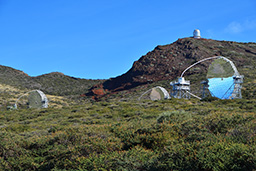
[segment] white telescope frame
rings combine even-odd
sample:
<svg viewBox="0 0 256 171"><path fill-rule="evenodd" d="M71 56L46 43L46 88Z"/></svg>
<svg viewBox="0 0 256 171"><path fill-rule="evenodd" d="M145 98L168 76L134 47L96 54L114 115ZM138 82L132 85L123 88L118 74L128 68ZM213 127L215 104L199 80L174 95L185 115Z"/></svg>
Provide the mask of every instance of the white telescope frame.
<svg viewBox="0 0 256 171"><path fill-rule="evenodd" d="M187 68L182 72L181 77L183 77L184 73L191 68L198 64L207 60L216 59L223 59L228 62L229 62L231 66L234 71L234 75L232 76L238 76L240 75L238 71L233 62L225 57L221 56L215 56L207 58L206 58L199 61L193 64Z"/></svg>

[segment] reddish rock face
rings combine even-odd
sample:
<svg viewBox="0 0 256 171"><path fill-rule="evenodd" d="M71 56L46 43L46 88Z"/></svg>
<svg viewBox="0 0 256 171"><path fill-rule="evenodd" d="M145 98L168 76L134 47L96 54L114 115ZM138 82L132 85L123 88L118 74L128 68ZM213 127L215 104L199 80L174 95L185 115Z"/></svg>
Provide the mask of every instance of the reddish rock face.
<svg viewBox="0 0 256 171"><path fill-rule="evenodd" d="M99 88L95 89L97 88L93 89L92 90L93 94L98 96L102 96L106 94L105 93L104 89Z"/></svg>
<svg viewBox="0 0 256 171"><path fill-rule="evenodd" d="M115 78L110 79L101 84L93 86L90 91L87 95L91 95L102 96L108 93L112 93L133 88L137 86L158 81L163 80L172 80L178 77L187 67L196 62L204 58L215 56L219 55L229 57L237 66L242 65L246 62L246 59L240 56L230 55L230 50L234 53L247 55L256 54L255 46L244 46L243 43L239 43L224 41L219 41L208 39L203 39L185 38L183 39L179 39L175 42L171 44L162 46L158 46L152 51L143 56L137 61L135 61L132 67L129 71L122 75ZM210 61L207 61L197 66L200 71L205 72L209 65ZM191 71L186 74L192 74Z"/></svg>

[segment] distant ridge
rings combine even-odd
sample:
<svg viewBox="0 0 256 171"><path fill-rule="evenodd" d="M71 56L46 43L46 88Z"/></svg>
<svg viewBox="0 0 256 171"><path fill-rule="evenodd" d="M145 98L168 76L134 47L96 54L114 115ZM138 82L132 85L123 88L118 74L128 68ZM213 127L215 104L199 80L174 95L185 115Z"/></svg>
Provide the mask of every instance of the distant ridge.
<svg viewBox="0 0 256 171"><path fill-rule="evenodd" d="M184 38L178 40L171 44L161 46L157 46L154 50L141 57L138 61L135 61L132 67L129 71L122 75L105 81L92 87L87 95L99 97L107 94L130 89L141 85L163 80L171 80L176 79L180 75L183 70L192 64L201 59L208 57L221 55L227 57L233 61L239 70L243 70L243 68L247 67L255 69L256 65L256 43L241 43L230 41L220 41L209 39L204 39ZM209 65L209 61L195 67L198 70L191 70L186 74L191 74L206 71Z"/></svg>
<svg viewBox="0 0 256 171"><path fill-rule="evenodd" d="M27 74L22 71L11 68L6 66L0 65L0 84L3 84L13 86L22 89L26 88L27 89L39 89L49 94L65 96L66 95L78 95L82 94L87 91L91 87L95 84L102 82L104 80L79 79L81 78L79 78L71 77L59 72L54 72L46 74L41 75L36 77L31 77Z"/></svg>
<svg viewBox="0 0 256 171"><path fill-rule="evenodd" d="M33 87L36 87L36 84L29 75L23 72L24 71L17 70L7 66L0 65L0 83L17 87L21 88L25 88L29 85Z"/></svg>

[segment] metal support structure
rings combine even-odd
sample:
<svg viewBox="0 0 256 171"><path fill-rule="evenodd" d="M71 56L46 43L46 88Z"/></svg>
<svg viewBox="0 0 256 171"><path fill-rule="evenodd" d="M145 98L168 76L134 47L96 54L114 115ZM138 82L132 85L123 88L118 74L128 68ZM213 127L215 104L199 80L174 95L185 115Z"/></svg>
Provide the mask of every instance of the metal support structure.
<svg viewBox="0 0 256 171"><path fill-rule="evenodd" d="M235 76L233 77L234 81L234 89L231 96L232 99L241 99L242 97L242 95L241 90L244 76L242 75L238 75L240 76Z"/></svg>
<svg viewBox="0 0 256 171"><path fill-rule="evenodd" d="M202 88L201 87L202 94L202 98L208 97L207 96L207 91L209 86L208 83L210 81L206 80L201 82Z"/></svg>
<svg viewBox="0 0 256 171"><path fill-rule="evenodd" d="M200 100L203 99L195 95L190 92L187 91L187 93L196 98Z"/></svg>
<svg viewBox="0 0 256 171"><path fill-rule="evenodd" d="M171 82L170 85L172 86L171 93L170 92L171 97L177 98L181 99L179 98L184 98L189 99L190 97L190 81L185 81L184 77L180 77L177 82Z"/></svg>

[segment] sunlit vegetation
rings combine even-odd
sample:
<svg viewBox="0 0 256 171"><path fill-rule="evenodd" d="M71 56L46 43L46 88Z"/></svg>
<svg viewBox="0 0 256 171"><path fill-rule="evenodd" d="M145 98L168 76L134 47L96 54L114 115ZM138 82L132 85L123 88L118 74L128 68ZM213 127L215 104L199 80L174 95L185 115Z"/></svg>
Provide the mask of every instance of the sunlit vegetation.
<svg viewBox="0 0 256 171"><path fill-rule="evenodd" d="M255 141L256 127L256 100L217 100L209 101L171 99L163 101L135 101L119 102L115 101L103 102L93 102L77 106L68 106L59 108L37 109L3 110L0 113L0 170L256 170L256 145Z"/></svg>

